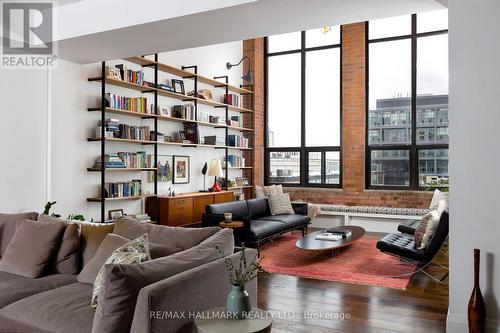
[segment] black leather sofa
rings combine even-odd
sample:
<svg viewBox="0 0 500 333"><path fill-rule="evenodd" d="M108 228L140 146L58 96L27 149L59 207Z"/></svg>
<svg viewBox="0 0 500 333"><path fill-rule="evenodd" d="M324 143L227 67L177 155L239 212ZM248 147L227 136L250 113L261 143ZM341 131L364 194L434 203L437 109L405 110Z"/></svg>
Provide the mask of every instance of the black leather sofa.
<svg viewBox="0 0 500 333"><path fill-rule="evenodd" d="M233 213L233 220L244 221L244 226L241 228L234 229L235 239L236 244L246 243L245 245L259 249L259 245L277 237L284 233L296 230L302 230L302 234L305 234L307 227L310 223L310 219L307 215L307 203L292 203L295 214L272 215L266 198L259 198L242 201L237 201L226 203L207 205L205 208L205 212L202 217L202 226L218 226L220 222L224 220L224 213Z"/></svg>

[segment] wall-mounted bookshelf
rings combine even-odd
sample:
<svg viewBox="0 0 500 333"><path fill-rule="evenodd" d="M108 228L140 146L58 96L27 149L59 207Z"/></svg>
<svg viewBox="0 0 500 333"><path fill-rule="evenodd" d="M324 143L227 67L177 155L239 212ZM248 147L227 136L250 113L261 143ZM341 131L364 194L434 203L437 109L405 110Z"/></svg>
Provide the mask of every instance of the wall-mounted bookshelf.
<svg viewBox="0 0 500 333"><path fill-rule="evenodd" d="M101 126L99 137L87 137L88 142L100 142L100 167L88 167L87 172L100 172L100 196L87 198L88 202L101 203L101 220L105 221L105 203L109 201L132 200L138 200L158 194L158 181L155 167L128 167L114 168L106 167L106 146L113 144L147 145L153 147L153 166L158 165L159 149L162 154L168 154L168 146L174 146L189 148L221 149L225 151L224 158L226 162L230 151L239 151L247 156L245 166L228 167L224 166L225 178L229 180L229 170L249 171L249 185L225 187L224 190L248 190L244 194L251 198L253 158L251 152L253 148L253 98L252 85L245 85L237 86L229 84L227 75L212 78L198 74L197 66L186 66L179 68L158 61L158 55L156 54L147 59L145 56L126 58L122 60L141 66L143 69L149 68L153 71L154 79L153 85L143 85L106 76L106 62L101 62L101 75L88 78L88 81L100 83L100 104L89 107L86 111L99 113ZM184 142L156 141L154 137L149 140L126 139L115 137L106 137L106 117L112 114L140 118L144 121L152 122L150 129L158 134L158 124L162 122L189 124L223 130L226 145L212 145L199 142L189 143ZM130 174L145 172L154 172L154 195L147 194L113 197L107 197L105 186L107 172ZM223 90L226 97L231 93L239 95L245 103L238 106L202 98L198 96L190 96L162 89L159 83L159 73L166 73L184 80L192 80L194 85L194 91L198 92L199 83ZM153 95L154 108L147 113L114 108L107 105L105 97L110 87L117 87L132 90L139 93ZM184 102L194 103L194 119L179 118L160 114L158 96L166 97ZM233 126L229 124L214 123L198 120L198 105L204 105L225 111L225 121L229 119L229 111L238 113L244 121L242 126ZM239 133L243 137L249 140L250 147L228 146L230 131Z"/></svg>

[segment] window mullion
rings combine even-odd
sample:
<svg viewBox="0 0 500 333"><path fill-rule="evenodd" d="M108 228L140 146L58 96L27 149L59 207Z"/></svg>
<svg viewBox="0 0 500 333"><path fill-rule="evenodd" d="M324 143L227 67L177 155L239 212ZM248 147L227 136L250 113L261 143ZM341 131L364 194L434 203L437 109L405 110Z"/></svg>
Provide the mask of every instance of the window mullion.
<svg viewBox="0 0 500 333"><path fill-rule="evenodd" d="M416 141L417 135L417 72L417 39L416 35L417 31L417 17L414 13L411 18L412 29L411 36L411 97L412 95L411 104L411 116L412 120L411 125L412 131L410 156L410 188L414 189L418 187L418 165Z"/></svg>
<svg viewBox="0 0 500 333"><path fill-rule="evenodd" d="M305 93L306 95L305 78L306 75L305 70L306 70L305 65L306 61L305 56L306 34L304 30L301 33L301 155L300 159L301 163L301 173L300 180L301 185L305 185L307 182L306 167L306 163L308 163L306 156L305 147L306 126L305 121Z"/></svg>

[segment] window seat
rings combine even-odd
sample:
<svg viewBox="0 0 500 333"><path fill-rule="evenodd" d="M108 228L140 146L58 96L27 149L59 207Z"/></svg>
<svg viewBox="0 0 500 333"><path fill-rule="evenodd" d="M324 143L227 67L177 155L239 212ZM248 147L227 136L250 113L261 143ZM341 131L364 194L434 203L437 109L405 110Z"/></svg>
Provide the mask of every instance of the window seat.
<svg viewBox="0 0 500 333"><path fill-rule="evenodd" d="M428 213L429 209L423 208L396 208L390 207L368 206L351 206L343 205L323 204L319 205L322 215L342 215L347 214L352 215L363 214L358 216L373 215L388 215L387 219L388 218L392 218L388 216L394 216L399 219L403 216L406 217L410 216L413 217L421 217L427 213ZM339 213L345 213L343 214L337 214Z"/></svg>

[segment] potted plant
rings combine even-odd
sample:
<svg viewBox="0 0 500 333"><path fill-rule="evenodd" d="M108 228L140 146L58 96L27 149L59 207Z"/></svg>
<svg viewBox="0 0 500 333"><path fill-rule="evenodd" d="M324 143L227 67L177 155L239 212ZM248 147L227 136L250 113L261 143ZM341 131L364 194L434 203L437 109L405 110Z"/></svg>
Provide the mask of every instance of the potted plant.
<svg viewBox="0 0 500 333"><path fill-rule="evenodd" d="M245 247L243 243L240 253L239 262L235 265L231 259L226 257L225 260L225 266L229 280L232 286L231 290L228 295L226 303L226 312L231 313L231 317L238 319L244 319L247 313L251 311L252 308L248 292L245 289L245 285L257 277L259 272L264 272L264 270L260 264L260 259L256 258L249 263L247 261Z"/></svg>

